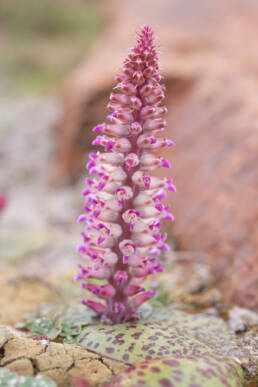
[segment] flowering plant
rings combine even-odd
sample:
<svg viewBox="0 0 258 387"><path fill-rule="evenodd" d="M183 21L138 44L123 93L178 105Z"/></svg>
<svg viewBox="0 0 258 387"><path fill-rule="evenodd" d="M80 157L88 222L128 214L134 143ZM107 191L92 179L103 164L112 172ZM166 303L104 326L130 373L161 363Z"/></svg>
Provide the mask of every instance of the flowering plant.
<svg viewBox="0 0 258 387"><path fill-rule="evenodd" d="M174 220L173 216L169 211L169 207L161 203L166 196L166 189L176 191L172 179L152 177L149 172L159 167L171 168L168 160L150 153L164 147L175 145L171 140L155 136L159 131L163 131L167 125L163 117L167 110L165 106L160 106L164 98L165 85L160 85L161 76L159 70L157 53L152 29L145 25L137 36L137 43L124 62L122 74L116 76L115 92L111 94L107 107L112 113L106 117L110 123L102 123L92 130L99 134L92 144L104 147L105 152L90 153L90 160L87 165L90 175L95 174L97 178L86 178L87 187L82 194L86 199L83 213L77 221L86 223L85 228L86 232L82 232L83 243L78 249L84 259L85 264L79 265L80 273L76 276L76 280L82 280L82 287L88 290L102 300L98 302L87 298L81 302L102 316L102 320L112 324L125 322L137 316L140 305L155 295L155 291L146 291L142 284L146 277L163 271L162 264L156 260L161 248L166 251L170 248L165 242L167 235L160 232L162 218Z"/></svg>

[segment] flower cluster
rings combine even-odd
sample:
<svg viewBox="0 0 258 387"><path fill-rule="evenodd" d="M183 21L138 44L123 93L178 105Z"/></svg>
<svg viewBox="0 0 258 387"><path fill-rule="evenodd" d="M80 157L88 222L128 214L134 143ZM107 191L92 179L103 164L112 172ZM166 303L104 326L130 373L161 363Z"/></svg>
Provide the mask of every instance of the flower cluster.
<svg viewBox="0 0 258 387"><path fill-rule="evenodd" d="M161 264L157 259L161 249L166 251L170 248L165 242L167 235L160 232L162 218L174 221L173 215L169 211L169 206L162 203L167 190L176 191L172 179L154 177L149 173L159 167L171 168L168 160L150 153L164 147L175 145L170 139L154 136L158 132L163 131L167 124L163 117L167 110L165 106L160 106L164 98L165 85L160 85L161 76L159 71L157 54L152 29L147 26L142 28L137 38L137 43L124 62L122 74L116 76L117 84L107 106L111 114L107 116L108 122L96 126L93 131L99 134L93 142L93 145L104 147L104 152L90 153L90 162L86 165L90 175L95 174L95 178L86 178L87 187L82 194L86 197L84 212L77 221L85 223L85 232L82 232L83 243L78 249L84 260L84 265L79 265L80 273L76 276L76 280L82 280L82 286L100 299L100 301L86 299L81 302L102 316L102 320L111 323L123 323L136 316L140 305L155 295L155 291L146 291L142 284L147 276L163 271Z"/></svg>

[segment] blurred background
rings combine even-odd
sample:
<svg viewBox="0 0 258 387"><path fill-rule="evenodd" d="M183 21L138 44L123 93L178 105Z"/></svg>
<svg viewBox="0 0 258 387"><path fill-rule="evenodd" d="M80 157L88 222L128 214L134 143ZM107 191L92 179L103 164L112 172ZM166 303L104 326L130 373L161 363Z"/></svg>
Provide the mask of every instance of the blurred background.
<svg viewBox="0 0 258 387"><path fill-rule="evenodd" d="M178 193L169 199L177 219L173 227L166 225L171 245L178 253L170 256L173 261L193 261L210 268L226 300L257 311L258 307L257 285L258 279L257 253L258 249L258 153L258 50L257 44L258 22L258 3L254 0L158 0L103 1L79 0L0 0L0 265L2 273L13 264L21 275L51 275L55 272L76 267L76 246L79 240L80 229L75 222L83 207L81 195L85 173L84 167L93 137L91 128L103 120L107 113L105 109L110 91L114 84L114 77L134 40L136 30L144 24L151 24L158 37L161 69L167 89L168 136L176 142L176 149L164 155L172 160L172 175L178 188Z"/></svg>

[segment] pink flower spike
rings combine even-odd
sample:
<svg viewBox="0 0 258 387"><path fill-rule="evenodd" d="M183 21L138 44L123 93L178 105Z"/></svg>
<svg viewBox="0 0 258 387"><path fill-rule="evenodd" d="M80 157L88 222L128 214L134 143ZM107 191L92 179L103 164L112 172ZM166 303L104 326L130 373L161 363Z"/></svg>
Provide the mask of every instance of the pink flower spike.
<svg viewBox="0 0 258 387"><path fill-rule="evenodd" d="M155 222L151 223L149 227L150 231L154 232L155 233L159 231L161 227L161 222L159 221L153 221Z"/></svg>
<svg viewBox="0 0 258 387"><path fill-rule="evenodd" d="M150 299L154 297L157 293L157 291L150 291L141 294L135 297L132 302L133 302L134 307L137 308L145 302Z"/></svg>
<svg viewBox="0 0 258 387"><path fill-rule="evenodd" d="M98 138L97 136L95 140L93 140L92 145L96 145L97 146L101 145L102 136L98 136Z"/></svg>
<svg viewBox="0 0 258 387"><path fill-rule="evenodd" d="M78 247L77 250L78 252L82 254L86 254L87 250L86 250L85 246L82 245Z"/></svg>
<svg viewBox="0 0 258 387"><path fill-rule="evenodd" d="M129 256L123 256L123 264L127 264L129 260Z"/></svg>
<svg viewBox="0 0 258 387"><path fill-rule="evenodd" d="M100 286L95 284L89 283L84 283L86 282L82 283L82 287L90 291L95 295L99 296L101 298L106 299L115 295L115 289L110 285L109 284Z"/></svg>
<svg viewBox="0 0 258 387"><path fill-rule="evenodd" d="M109 140L106 145L105 147L105 151L107 151L113 148L115 144L116 143L112 140Z"/></svg>
<svg viewBox="0 0 258 387"><path fill-rule="evenodd" d="M99 236L97 241L97 245L101 245L102 243L103 242L104 242L106 238L102 236Z"/></svg>
<svg viewBox="0 0 258 387"><path fill-rule="evenodd" d="M124 271L117 271L114 276L114 280L119 284L122 284L127 281L128 277L127 273Z"/></svg>
<svg viewBox="0 0 258 387"><path fill-rule="evenodd" d="M175 219L173 214L171 213L167 213L165 217L165 219L170 220L168 221L174 222Z"/></svg>
<svg viewBox="0 0 258 387"><path fill-rule="evenodd" d="M169 190L173 192L176 192L176 188L174 184L173 183L173 179L167 179L167 185Z"/></svg>
<svg viewBox="0 0 258 387"><path fill-rule="evenodd" d="M77 274L74 278L74 280L75 282L80 281L83 279L85 279L85 276L81 275L82 274Z"/></svg>
<svg viewBox="0 0 258 387"><path fill-rule="evenodd" d="M129 209L122 215L125 222L131 224L129 225L133 225L139 220L140 216L140 212L132 209Z"/></svg>
<svg viewBox="0 0 258 387"><path fill-rule="evenodd" d="M87 218L85 214L82 214L78 217L77 222L78 223L80 223L86 221Z"/></svg>
<svg viewBox="0 0 258 387"><path fill-rule="evenodd" d="M163 158L162 159L161 163L163 167L167 168L171 168L171 164L167 159Z"/></svg>
<svg viewBox="0 0 258 387"><path fill-rule="evenodd" d="M98 157L98 154L94 153L95 152L90 152L89 156L90 160L91 160L95 161Z"/></svg>
<svg viewBox="0 0 258 387"><path fill-rule="evenodd" d="M87 283L84 282L81 284L82 288L83 288L90 291L95 295L99 295L100 291L100 286L99 286L95 284Z"/></svg>
<svg viewBox="0 0 258 387"><path fill-rule="evenodd" d="M91 190L87 189L85 189L84 191L83 189L82 196L86 196L90 194L91 192Z"/></svg>
<svg viewBox="0 0 258 387"><path fill-rule="evenodd" d="M103 304L89 300L86 299L81 301L82 304L88 307L98 314L103 314L105 312L106 308Z"/></svg>
<svg viewBox="0 0 258 387"><path fill-rule="evenodd" d="M114 313L119 314L120 312L125 310L125 307L123 303L119 302L115 302L112 310L113 312Z"/></svg>
<svg viewBox="0 0 258 387"><path fill-rule="evenodd" d="M140 134L143 130L141 125L137 122L135 122L131 124L130 128L130 132L132 135L136 135Z"/></svg>
<svg viewBox="0 0 258 387"><path fill-rule="evenodd" d="M167 252L171 249L170 248L169 245L165 243L162 244L158 247Z"/></svg>
<svg viewBox="0 0 258 387"><path fill-rule="evenodd" d="M175 145L175 144L172 140L167 140L166 142L168 147L169 146L170 147Z"/></svg>
<svg viewBox="0 0 258 387"><path fill-rule="evenodd" d="M104 125L102 124L98 125L97 126L93 128L93 132L97 132L95 133L100 132L100 134L103 130ZM94 143L93 145L95 145Z"/></svg>
<svg viewBox="0 0 258 387"><path fill-rule="evenodd" d="M91 169L91 168L96 166L96 164L92 159L91 161L87 163L86 167L88 170Z"/></svg>
<svg viewBox="0 0 258 387"><path fill-rule="evenodd" d="M124 293L128 296L132 296L137 294L138 293L142 292L146 290L144 287L137 285L128 285L125 289Z"/></svg>
<svg viewBox="0 0 258 387"><path fill-rule="evenodd" d="M153 202L157 202L161 201L167 197L166 191L164 190L163 190L158 194L156 195L152 198Z"/></svg>
<svg viewBox="0 0 258 387"><path fill-rule="evenodd" d="M135 167L139 164L139 160L137 155L133 153L131 153L127 155L124 162L125 162L125 167L128 169L126 170L130 170L130 169Z"/></svg>
<svg viewBox="0 0 258 387"><path fill-rule="evenodd" d="M143 183L146 189L150 189L150 186L151 180L150 176L145 175L144 174L142 178L143 182Z"/></svg>
<svg viewBox="0 0 258 387"><path fill-rule="evenodd" d="M124 255L129 257L136 253L136 245L130 240L126 240L125 238L119 245L119 247L121 251Z"/></svg>
<svg viewBox="0 0 258 387"><path fill-rule="evenodd" d="M101 301L83 300L83 304L92 309L101 316L101 321L113 324L129 321L139 314L139 306L154 296L156 292L144 290L142 283L147 277L164 271L158 257L162 249L168 252L168 246L165 242L167 235L161 232L161 219L175 220L168 207L163 202L167 190L176 191L172 178L152 176L152 172L161 167L170 168L170 162L157 154L158 150L174 145L173 141L165 137L156 136L158 132L166 129L167 125L164 116L168 109L161 104L165 96L165 85L159 83L162 78L159 70L157 50L154 33L150 27L144 26L137 35L137 42L124 61L121 72L115 77L117 84L112 91L107 106L109 113L106 121L94 127L93 132L98 133L92 145L101 146L103 150L89 153L88 174L95 174L93 178L86 177L87 188L82 192L85 199L84 212L77 221L84 223L85 232L81 233L84 242L78 249L86 266L79 266L79 273L75 279L83 281L82 287L98 297ZM94 283L88 283L87 279L94 279Z"/></svg>
<svg viewBox="0 0 258 387"><path fill-rule="evenodd" d="M95 186L94 185L94 183L91 179L87 178L85 179L86 183L87 184L91 187Z"/></svg>

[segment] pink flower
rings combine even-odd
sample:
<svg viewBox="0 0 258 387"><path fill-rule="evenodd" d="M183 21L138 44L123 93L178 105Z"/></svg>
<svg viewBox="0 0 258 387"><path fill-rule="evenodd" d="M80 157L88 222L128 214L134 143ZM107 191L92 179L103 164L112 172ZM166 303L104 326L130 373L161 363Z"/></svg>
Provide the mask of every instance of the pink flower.
<svg viewBox="0 0 258 387"><path fill-rule="evenodd" d="M8 203L8 198L6 194L2 193L0 193L0 215L2 211L3 212L6 207Z"/></svg>
<svg viewBox="0 0 258 387"><path fill-rule="evenodd" d="M164 147L173 146L173 141L156 135L159 131L164 131L167 126L164 116L167 112L166 106L160 106L164 98L165 86L160 84L161 76L159 71L157 54L154 42L153 30L147 26L142 28L137 38L137 43L124 62L122 73L115 77L118 82L110 96L110 100L107 106L111 113L107 117L108 123L101 123L92 130L98 134L92 145L104 147L104 152L91 152L87 166L90 175L96 175L92 178L86 178L87 188L82 192L85 199L84 212L77 221L85 223L85 232L82 232L83 243L78 249L84 264L79 266L80 273L76 276L76 280L81 280L83 288L99 298L100 302L87 299L81 302L100 315L105 322L114 323L123 323L135 317L141 304L155 295L154 291L145 291L141 284L146 277L164 271L158 259L161 250L167 251L169 247L165 242L167 235L160 232L162 218L173 221L174 217L169 211L169 206L161 203L166 197L166 190L176 191L172 179L160 178L151 175L151 171L159 167L170 168L170 163L162 157L150 153ZM102 281L93 284L87 280L92 278Z"/></svg>

